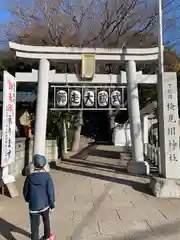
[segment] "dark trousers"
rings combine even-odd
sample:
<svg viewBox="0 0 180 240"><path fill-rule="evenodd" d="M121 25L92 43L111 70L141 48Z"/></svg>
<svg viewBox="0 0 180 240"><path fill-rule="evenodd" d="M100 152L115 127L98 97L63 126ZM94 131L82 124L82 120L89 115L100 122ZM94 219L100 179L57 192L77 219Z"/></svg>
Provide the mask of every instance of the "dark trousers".
<svg viewBox="0 0 180 240"><path fill-rule="evenodd" d="M39 240L39 230L40 220L40 216L42 216L44 227L44 238L46 239L50 238L50 224L49 213L49 209L45 211L40 213L30 213L31 232L32 236L31 234L31 239L34 240Z"/></svg>

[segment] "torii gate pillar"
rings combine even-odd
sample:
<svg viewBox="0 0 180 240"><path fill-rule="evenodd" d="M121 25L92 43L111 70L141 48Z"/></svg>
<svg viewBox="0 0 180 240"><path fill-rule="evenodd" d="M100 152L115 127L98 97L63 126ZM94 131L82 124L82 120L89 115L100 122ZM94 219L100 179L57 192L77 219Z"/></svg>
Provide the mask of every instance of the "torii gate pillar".
<svg viewBox="0 0 180 240"><path fill-rule="evenodd" d="M36 110L35 129L34 148L34 154L39 154L44 155L45 148L46 134L47 119L48 109L48 101L49 83L49 79L50 65L48 60L46 59L40 59L39 69L38 74L38 88L37 101Z"/></svg>
<svg viewBox="0 0 180 240"><path fill-rule="evenodd" d="M130 121L131 138L132 144L132 161L129 163L128 168L128 172L135 174L144 174L148 175L150 171L148 163L144 161L143 145L142 134L141 122L140 113L139 101L138 86L138 82L136 78L137 75L136 70L136 62L132 60L126 63L126 71L128 83L127 84L128 104L129 117Z"/></svg>

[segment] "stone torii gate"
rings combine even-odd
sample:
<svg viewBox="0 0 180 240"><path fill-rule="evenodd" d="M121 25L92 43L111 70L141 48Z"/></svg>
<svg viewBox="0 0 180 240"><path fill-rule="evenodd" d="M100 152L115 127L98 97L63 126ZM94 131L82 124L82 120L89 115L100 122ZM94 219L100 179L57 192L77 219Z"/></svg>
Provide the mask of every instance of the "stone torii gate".
<svg viewBox="0 0 180 240"><path fill-rule="evenodd" d="M105 49L101 48L51 47L32 46L22 45L10 42L10 48L16 51L16 56L21 58L38 59L40 60L38 75L38 90L36 116L34 147L34 153L44 154L46 131L47 114L48 94L50 74L51 74L49 60L70 61L81 61L82 58L82 54L95 54L95 61L102 61L110 63L113 62L124 62L126 66L127 85L128 105L132 144L132 160L128 166L128 172L135 174L149 174L149 167L148 163L144 161L143 146L141 125L139 104L138 85L138 75L136 71L136 62L155 61L159 58L159 48L139 49ZM164 178L179 178L180 161L174 160L178 158L179 152L179 148L169 149L169 141L178 142L179 134L177 133L178 123L177 89L176 75L172 73L170 74L164 74L162 79L158 83L159 90L160 122L162 121L161 126L160 135L161 159L162 173ZM167 121L171 114L172 121ZM61 83L61 79L59 79L59 83ZM168 113L169 110L172 113Z"/></svg>

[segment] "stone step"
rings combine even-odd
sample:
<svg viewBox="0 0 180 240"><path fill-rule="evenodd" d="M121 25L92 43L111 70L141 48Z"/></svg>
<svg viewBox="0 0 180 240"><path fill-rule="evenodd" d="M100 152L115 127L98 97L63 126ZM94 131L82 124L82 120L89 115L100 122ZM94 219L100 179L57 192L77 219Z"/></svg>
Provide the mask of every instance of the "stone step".
<svg viewBox="0 0 180 240"><path fill-rule="evenodd" d="M123 161L131 161L132 159L132 153L130 152L122 152L124 153L120 153L120 159Z"/></svg>
<svg viewBox="0 0 180 240"><path fill-rule="evenodd" d="M118 149L120 152L121 153L131 153L132 151L131 147L123 146L119 146Z"/></svg>

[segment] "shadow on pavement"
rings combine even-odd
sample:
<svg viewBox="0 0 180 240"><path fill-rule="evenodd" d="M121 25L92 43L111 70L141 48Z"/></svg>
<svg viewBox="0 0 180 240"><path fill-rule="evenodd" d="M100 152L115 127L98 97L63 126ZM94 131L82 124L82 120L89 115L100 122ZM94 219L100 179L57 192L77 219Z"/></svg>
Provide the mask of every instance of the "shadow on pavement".
<svg viewBox="0 0 180 240"><path fill-rule="evenodd" d="M81 159L76 160L72 159L73 160L67 159L65 159L62 161L63 165L66 164L70 166L75 166L83 168L85 168L109 172L116 173L118 174L119 173L122 175L129 176L133 176L138 177L138 176L144 179L149 179L151 175L141 175L129 173L127 171L127 165L129 161L123 161L123 164L120 159L117 166L117 164L116 164L100 162L101 161L93 161L91 160L85 161ZM51 168L54 169L58 170L55 163L51 162L50 165Z"/></svg>
<svg viewBox="0 0 180 240"><path fill-rule="evenodd" d="M96 213L100 207L102 203L108 194L112 186L112 183L117 183L125 185L130 186L137 191L148 194L150 194L148 190L147 183L143 183L136 181L116 177L116 173L110 175L112 176L103 175L99 173L93 173L88 170L84 171L77 169L72 169L72 166L68 165L67 169L62 163L62 166L54 166L55 169L64 172L93 178L103 180L109 182L105 186L104 191L94 202L94 206L84 217L76 227L73 232L72 236L71 236L73 240L77 240L81 239L83 232L94 219ZM168 239L179 239L178 236L180 236L180 220L169 222L167 218L167 223L157 226L155 225L158 221L155 220L153 225L153 219L151 224L144 220L149 226L149 230L133 229L123 233L124 235L116 236L110 236L112 240L123 240L127 239L131 240L135 239L140 240L146 240L146 239L150 240L163 239L163 240ZM119 229L121 229L121 221L123 224L123 220L120 220L119 223Z"/></svg>
<svg viewBox="0 0 180 240"><path fill-rule="evenodd" d="M30 233L29 233L26 231L18 227L17 227L14 225L1 218L0 219L0 235L4 237L5 239L10 240L19 240L15 238L12 234L12 232L14 232L18 233L22 235L30 238Z"/></svg>
<svg viewBox="0 0 180 240"><path fill-rule="evenodd" d="M54 169L64 172L79 175L94 178L106 181L111 182L117 183L125 185L130 186L135 190L140 192L143 193L151 195L150 190L148 186L148 182L146 183L137 182L132 180L120 178L118 178L114 175L110 176L104 175L98 173L94 173L87 171L83 171L78 169L74 169L58 166L50 166Z"/></svg>
<svg viewBox="0 0 180 240"><path fill-rule="evenodd" d="M92 220L96 211L99 209L103 201L104 201L108 194L110 189L111 189L111 183L109 183L105 188L103 193L97 198L94 204L94 206L85 216L75 229L71 237L71 239L75 240L79 240L84 229L85 228L87 228L89 224Z"/></svg>
<svg viewBox="0 0 180 240"><path fill-rule="evenodd" d="M71 155L71 159L83 159L85 160L89 155L94 156L100 157L103 158L110 158L111 160L114 159L119 159L120 157L120 152L115 151L101 150L96 148L98 145L94 143L92 143L87 146L87 147L83 149L79 152L78 153L73 155L72 157Z"/></svg>
<svg viewBox="0 0 180 240"><path fill-rule="evenodd" d="M89 143L88 146L87 146L79 151L79 152L72 155L71 158L72 159L84 159L85 160L93 148L97 146L96 145L93 141L92 143Z"/></svg>
<svg viewBox="0 0 180 240"><path fill-rule="evenodd" d="M179 239L178 236L180 236L180 227L179 229L180 224L180 220L178 220L171 223L164 224L160 226L154 226L153 228L149 225L150 229L149 231L147 230L131 231L128 233L124 233L124 236L110 236L112 240L126 240L124 239L131 240L144 240L149 239L147 240L166 239L172 239L171 236L176 237L174 238L173 239ZM79 240L81 236L84 229L88 227L89 223L91 223L93 219L95 213L100 207L102 202L103 202L112 186L110 182L109 184L106 185L106 186L103 193L98 197L94 203L94 207L88 212L75 229L72 235L72 239L75 240ZM121 228L121 220L119 223L119 228Z"/></svg>
<svg viewBox="0 0 180 240"><path fill-rule="evenodd" d="M126 171L126 167L121 165L120 164L120 159L119 162L118 160L119 164L106 163L101 162L97 162L88 160L89 161L85 161L78 159L80 160L72 160L67 159L63 160L64 165L65 164L68 164L76 166L84 167L87 168L87 167L93 169L98 169L98 168L102 170L103 168L106 171L112 172L116 171L114 172L120 172L124 171L124 172Z"/></svg>
<svg viewBox="0 0 180 240"><path fill-rule="evenodd" d="M96 174L86 173L85 174L81 172L76 170L64 169L61 168L62 171L93 177L100 179L107 180L110 182L105 186L104 192L96 199L94 203L94 207L88 212L75 229L72 235L72 239L75 240L79 240L81 236L84 229L88 227L89 223L91 223L96 213L100 207L102 203L108 194L112 186L112 182L115 182L126 185L131 186L135 189L141 191L147 188L146 184L144 184L137 182L129 180L122 179L118 179L114 177L105 176L101 176ZM158 239L162 237L161 239L172 239L171 236L176 237L172 235L174 235L179 233L180 234L179 228L180 224L180 220L175 221L171 223L160 225L162 226L156 226L152 228L148 223L149 227L150 227L148 232L147 230L131 231L128 234L124 233L124 236L111 236L111 240L123 240L127 239L136 240L134 239L141 240L146 240L144 239L153 240ZM121 220L119 223L119 228L121 228ZM178 237L176 238L172 238L174 239L178 239Z"/></svg>

